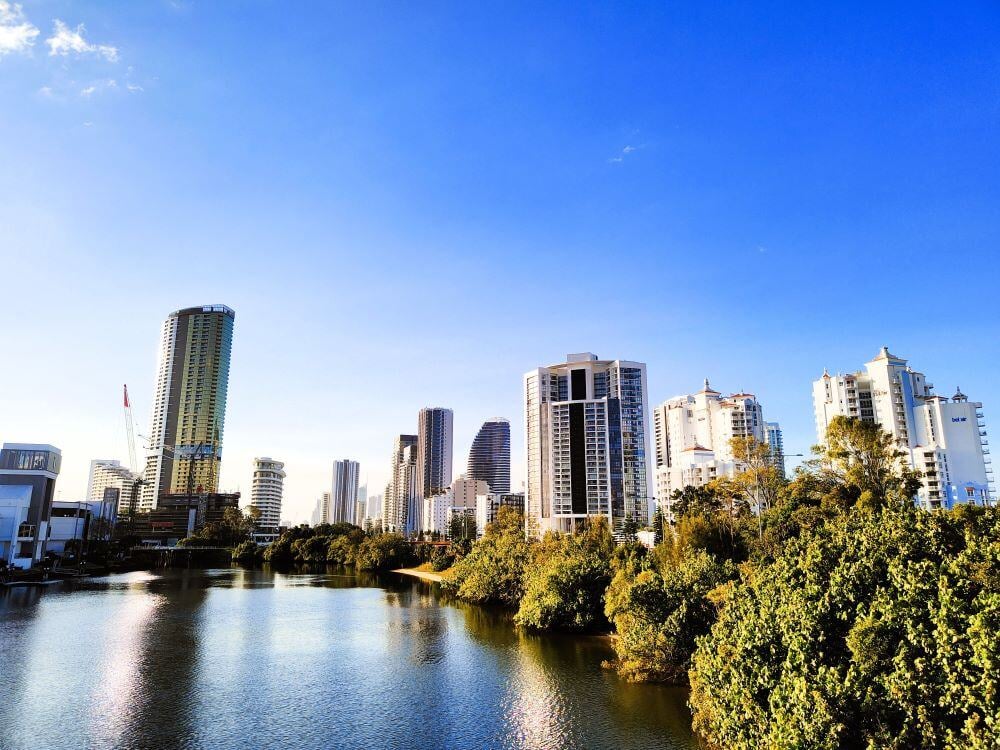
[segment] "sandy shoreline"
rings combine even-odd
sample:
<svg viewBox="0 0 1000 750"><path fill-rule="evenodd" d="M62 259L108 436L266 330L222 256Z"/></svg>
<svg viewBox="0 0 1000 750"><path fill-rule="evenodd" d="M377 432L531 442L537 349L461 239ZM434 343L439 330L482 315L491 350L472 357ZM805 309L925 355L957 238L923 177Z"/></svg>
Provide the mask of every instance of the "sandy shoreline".
<svg viewBox="0 0 1000 750"><path fill-rule="evenodd" d="M393 570L392 572L411 576L432 582L441 582L443 579L441 574L433 572L417 570L418 569L404 569L406 568Z"/></svg>

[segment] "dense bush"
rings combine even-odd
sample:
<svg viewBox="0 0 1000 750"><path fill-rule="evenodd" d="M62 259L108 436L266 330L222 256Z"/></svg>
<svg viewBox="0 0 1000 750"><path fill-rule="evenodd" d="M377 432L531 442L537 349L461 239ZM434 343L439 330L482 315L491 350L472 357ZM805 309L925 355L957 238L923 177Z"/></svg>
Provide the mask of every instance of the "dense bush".
<svg viewBox="0 0 1000 750"><path fill-rule="evenodd" d="M708 636L702 639L694 656L691 677L695 726L714 746L736 750L763 747L994 748L1000 735L1000 518L995 510L927 513L908 506L873 512L861 507L795 541L774 563L754 572L743 586L738 586Z"/></svg>
<svg viewBox="0 0 1000 750"><path fill-rule="evenodd" d="M414 563L416 559L411 544L398 534L384 533L365 538L359 548L355 558L357 567L362 570L381 571L404 567Z"/></svg>
<svg viewBox="0 0 1000 750"><path fill-rule="evenodd" d="M497 520L488 526L482 538L473 545L468 555L455 564L443 582L446 587L455 591L460 598L477 603L494 603L514 607L519 606L524 590L524 578L530 555L530 547L525 538L523 516L513 508L503 507L498 510Z"/></svg>
<svg viewBox="0 0 1000 750"><path fill-rule="evenodd" d="M704 550L691 550L679 561L668 560L657 564L656 556L648 555L623 566L616 572L607 596L607 617L614 624L617 634L613 644L618 658L616 666L621 676L634 681L686 682L689 664L698 637L708 632L717 615L717 604L710 595L720 586L736 577L736 567L729 561L719 561Z"/></svg>
<svg viewBox="0 0 1000 750"><path fill-rule="evenodd" d="M250 565L258 564L263 561L263 552L261 548L257 543L250 540L246 540L237 546L232 553L232 560L241 564Z"/></svg>
<svg viewBox="0 0 1000 750"><path fill-rule="evenodd" d="M532 562L525 578L525 587L515 619L518 624L532 629L584 631L608 626L604 613L604 595L610 580L610 561L614 545L606 519L595 519L586 533L575 536L550 537L535 547Z"/></svg>

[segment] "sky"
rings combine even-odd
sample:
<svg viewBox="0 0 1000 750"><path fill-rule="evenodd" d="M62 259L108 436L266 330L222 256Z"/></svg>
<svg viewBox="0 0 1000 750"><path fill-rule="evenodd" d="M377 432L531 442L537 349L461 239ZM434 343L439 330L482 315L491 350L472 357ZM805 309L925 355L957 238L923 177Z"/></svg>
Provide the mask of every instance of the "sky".
<svg viewBox="0 0 1000 750"><path fill-rule="evenodd" d="M0 2L0 441L53 443L64 452L59 497L82 498L91 458L127 458L120 386L129 384L138 432L147 435L162 320L175 308L222 303L236 309L221 485L249 493L252 458L265 455L286 461L285 519L303 521L329 483L333 458L354 458L375 492L386 483L393 435L414 432L420 406L454 408L456 474L482 421L499 415L512 420L513 485L524 480L522 373L581 351L647 363L650 405L698 389L706 376L717 390L756 392L767 419L782 423L787 453L806 453L815 440L810 383L824 371L854 371L887 345L949 396L959 384L1000 430L998 263L1000 240L1000 6L995 3L297 3L272 1Z"/></svg>

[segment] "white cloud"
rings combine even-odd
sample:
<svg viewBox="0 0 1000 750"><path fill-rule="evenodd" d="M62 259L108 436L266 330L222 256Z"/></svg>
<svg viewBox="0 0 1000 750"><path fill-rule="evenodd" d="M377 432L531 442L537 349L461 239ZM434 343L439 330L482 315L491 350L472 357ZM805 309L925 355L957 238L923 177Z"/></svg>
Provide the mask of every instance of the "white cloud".
<svg viewBox="0 0 1000 750"><path fill-rule="evenodd" d="M627 145L623 148L622 152L623 154L627 154L637 150L637 147L629 145Z"/></svg>
<svg viewBox="0 0 1000 750"><path fill-rule="evenodd" d="M53 96L53 92L50 86L43 86L39 88L37 93L41 96L48 98Z"/></svg>
<svg viewBox="0 0 1000 750"><path fill-rule="evenodd" d="M116 47L89 43L84 37L85 29L83 24L79 24L75 29L71 29L62 21L57 19L54 23L54 33L45 41L50 50L50 56L61 55L59 56L94 54L101 56L110 62L118 62L118 51Z"/></svg>
<svg viewBox="0 0 1000 750"><path fill-rule="evenodd" d="M27 20L20 4L12 3L7 0L0 0L0 58L12 52L24 52L31 49L40 30Z"/></svg>
<svg viewBox="0 0 1000 750"><path fill-rule="evenodd" d="M127 90L131 93L136 93L145 91L143 87L139 85L131 83L127 83L126 86Z"/></svg>
<svg viewBox="0 0 1000 750"><path fill-rule="evenodd" d="M97 81L92 83L80 91L80 95L83 97L88 98L94 94L110 89L117 89L118 85L117 81L113 79L105 79L107 80Z"/></svg>

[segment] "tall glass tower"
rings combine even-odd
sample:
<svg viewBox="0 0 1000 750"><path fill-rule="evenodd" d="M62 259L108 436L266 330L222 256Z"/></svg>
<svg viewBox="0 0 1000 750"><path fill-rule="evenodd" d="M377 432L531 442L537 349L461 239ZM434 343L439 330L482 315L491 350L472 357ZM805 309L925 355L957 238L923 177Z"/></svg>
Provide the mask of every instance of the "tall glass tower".
<svg viewBox="0 0 1000 750"><path fill-rule="evenodd" d="M420 498L432 497L445 491L451 486L452 480L453 440L453 413L451 409L436 407L428 407L420 410L418 417L417 468L417 487Z"/></svg>
<svg viewBox="0 0 1000 750"><path fill-rule="evenodd" d="M510 425L508 419L496 418L487 421L483 424L472 443L468 459L466 476L468 479L486 481L492 493L505 494L510 492Z"/></svg>
<svg viewBox="0 0 1000 750"><path fill-rule="evenodd" d="M163 324L159 365L150 432L150 448L145 467L143 489L138 510L143 511L154 509L160 496L166 494L203 494L217 492L220 464L235 311L223 305L206 305L172 312Z"/></svg>

